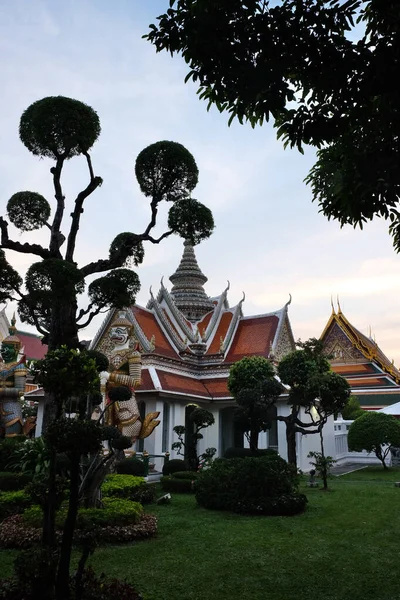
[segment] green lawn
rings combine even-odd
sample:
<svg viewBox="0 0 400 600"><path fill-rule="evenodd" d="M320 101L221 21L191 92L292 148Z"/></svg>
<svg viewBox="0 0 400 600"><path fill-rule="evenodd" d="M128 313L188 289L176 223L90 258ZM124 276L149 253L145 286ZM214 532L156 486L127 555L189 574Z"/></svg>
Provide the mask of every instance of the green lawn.
<svg viewBox="0 0 400 600"><path fill-rule="evenodd" d="M309 499L308 510L301 516L284 518L246 517L198 508L193 496L173 495L172 504L153 508L159 519L159 533L157 539L128 546L117 546L98 549L92 559L93 566L99 571L134 582L148 600L348 600L400 600L400 584L398 572L400 536L400 488L394 488L394 481L400 480L400 472L393 470L387 473L380 469L372 468L330 480L331 491L325 493L319 489L303 489ZM14 553L3 551L1 555L2 573L8 573Z"/></svg>

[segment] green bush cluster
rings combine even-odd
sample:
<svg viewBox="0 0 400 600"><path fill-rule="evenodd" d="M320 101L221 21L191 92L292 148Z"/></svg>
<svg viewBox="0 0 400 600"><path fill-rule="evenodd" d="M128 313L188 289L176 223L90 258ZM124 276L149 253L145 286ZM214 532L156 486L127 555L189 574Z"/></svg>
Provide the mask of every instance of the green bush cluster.
<svg viewBox="0 0 400 600"><path fill-rule="evenodd" d="M231 447L226 450L224 454L224 458L230 459L231 458L259 457L264 456L278 456L277 451L271 448L263 449L258 449L257 451L253 451L249 448L239 448Z"/></svg>
<svg viewBox="0 0 400 600"><path fill-rule="evenodd" d="M188 465L186 461L182 459L172 459L165 462L162 471L162 475L166 476L170 475L178 471L187 471L188 469Z"/></svg>
<svg viewBox="0 0 400 600"><path fill-rule="evenodd" d="M194 493L195 489L195 483L194 483L197 479L198 473L194 471L178 471L169 476L163 476L160 481L162 487L164 491L178 493Z"/></svg>
<svg viewBox="0 0 400 600"><path fill-rule="evenodd" d="M130 457L132 458L127 458L122 460L117 463L116 468L117 473L120 474L136 476L145 476L146 471L146 467L143 461L135 457Z"/></svg>
<svg viewBox="0 0 400 600"><path fill-rule="evenodd" d="M116 474L108 476L102 487L102 491L105 496L115 497L128 499L135 502L139 502L142 504L148 504L154 501L155 493L156 491L154 485L150 485L146 483L143 477L138 477L130 475Z"/></svg>
<svg viewBox="0 0 400 600"><path fill-rule="evenodd" d="M296 470L284 460L278 456L271 455L258 458L248 458L216 459L211 468L200 473L196 485L196 499L199 504L209 509L230 510L240 513L249 514L284 515L292 515L302 512L305 508L307 501L305 496L297 492L298 481Z"/></svg>
<svg viewBox="0 0 400 600"><path fill-rule="evenodd" d="M90 530L100 527L114 526L133 525L139 521L143 513L143 508L140 503L120 498L105 497L103 503L105 508L80 508L78 513L77 522L77 529ZM38 506L33 506L24 511L23 516L24 523L28 526L33 527L41 527L42 521L42 509ZM64 523L66 517L67 509L64 507L57 512L56 519L56 525L57 529L61 529Z"/></svg>
<svg viewBox="0 0 400 600"><path fill-rule="evenodd" d="M24 489L26 485L32 481L32 475L27 473L11 472L3 471L5 472L0 472L0 492L14 491Z"/></svg>
<svg viewBox="0 0 400 600"><path fill-rule="evenodd" d="M26 508L32 504L32 500L30 496L23 490L0 492L0 521L8 516L17 514L23 512L25 508Z"/></svg>

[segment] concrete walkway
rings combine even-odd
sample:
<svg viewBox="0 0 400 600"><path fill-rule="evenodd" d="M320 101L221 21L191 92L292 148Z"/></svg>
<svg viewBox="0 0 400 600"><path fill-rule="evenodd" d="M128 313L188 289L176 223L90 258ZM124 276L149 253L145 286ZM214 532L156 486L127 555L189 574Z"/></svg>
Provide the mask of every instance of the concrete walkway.
<svg viewBox="0 0 400 600"><path fill-rule="evenodd" d="M377 466L376 463L362 463L362 464L354 462L349 462L344 464L333 466L330 472L331 475L338 476L353 472L359 470L364 469L369 466Z"/></svg>

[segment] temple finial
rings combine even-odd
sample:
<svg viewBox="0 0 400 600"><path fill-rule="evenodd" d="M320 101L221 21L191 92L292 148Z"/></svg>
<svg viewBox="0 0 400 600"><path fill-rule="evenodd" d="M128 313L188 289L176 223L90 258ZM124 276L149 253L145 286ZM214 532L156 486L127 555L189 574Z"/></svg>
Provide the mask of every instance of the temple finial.
<svg viewBox="0 0 400 600"><path fill-rule="evenodd" d="M292 301L292 296L289 292L289 299L287 303L286 302L286 307L290 305Z"/></svg>
<svg viewBox="0 0 400 600"><path fill-rule="evenodd" d="M243 296L241 302L242 304L245 300L246 296L244 291L242 292Z"/></svg>
<svg viewBox="0 0 400 600"><path fill-rule="evenodd" d="M334 309L333 298L331 294L331 303L332 311L332 315L336 315L335 308Z"/></svg>
<svg viewBox="0 0 400 600"><path fill-rule="evenodd" d="M162 276L160 282L161 288L164 288L164 286L163 282L164 276Z"/></svg>
<svg viewBox="0 0 400 600"><path fill-rule="evenodd" d="M342 312L339 299L339 295L337 295L337 300L338 310L338 314L342 314Z"/></svg>
<svg viewBox="0 0 400 600"><path fill-rule="evenodd" d="M152 284L149 289L149 293L152 299L153 298L154 298L152 291Z"/></svg>
<svg viewBox="0 0 400 600"><path fill-rule="evenodd" d="M176 305L185 318L194 323L202 318L205 314L214 310L215 306L211 299L207 295L203 287L207 281L207 277L203 274L198 265L193 246L189 240L185 240L183 254L179 265L175 272L169 278L173 285L170 294Z"/></svg>

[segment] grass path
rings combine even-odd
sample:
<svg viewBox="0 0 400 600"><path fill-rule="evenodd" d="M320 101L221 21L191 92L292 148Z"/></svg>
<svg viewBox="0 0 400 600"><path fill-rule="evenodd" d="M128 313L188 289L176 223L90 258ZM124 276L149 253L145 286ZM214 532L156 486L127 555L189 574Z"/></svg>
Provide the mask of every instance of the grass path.
<svg viewBox="0 0 400 600"><path fill-rule="evenodd" d="M330 482L332 491L325 493L318 489L303 489L309 499L308 509L303 515L288 518L246 517L198 508L193 496L173 495L172 504L151 508L159 516L159 533L157 539L128 546L103 547L97 550L91 561L96 570L104 570L107 574L135 582L147 600L394 600L400 600L399 556L400 536L400 488L394 488L394 481L400 478L399 472L384 473L379 469L368 469L336 478ZM0 555L3 573L11 564L14 553L3 551Z"/></svg>

